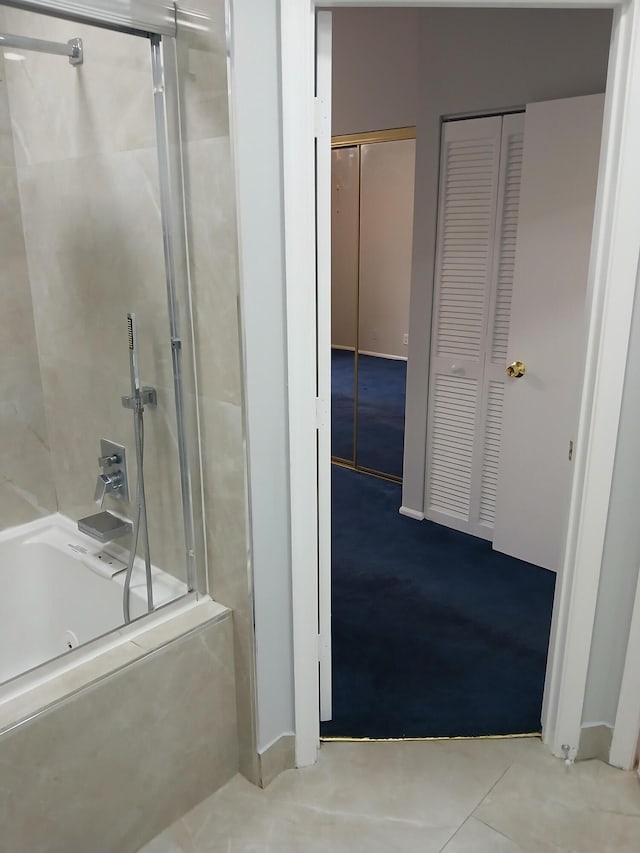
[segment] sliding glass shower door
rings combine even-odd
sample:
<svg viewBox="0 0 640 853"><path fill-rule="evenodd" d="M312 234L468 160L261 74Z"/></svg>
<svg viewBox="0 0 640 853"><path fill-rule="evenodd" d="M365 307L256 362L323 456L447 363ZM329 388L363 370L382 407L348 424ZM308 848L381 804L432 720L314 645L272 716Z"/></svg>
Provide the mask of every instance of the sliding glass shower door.
<svg viewBox="0 0 640 853"><path fill-rule="evenodd" d="M177 67L174 40L115 31L0 6L0 66L0 180L3 194L0 209L0 343L0 571L8 571L20 550L38 542L21 578L9 580L10 595L3 601L7 620L23 595L34 596L33 619L52 623L22 664L8 657L0 669L0 682L122 624L191 591L205 588L202 525L193 515L200 498L193 359L191 342L177 97ZM71 578L70 594L61 592L65 576ZM43 634L24 623L24 636ZM0 647L7 646L0 627Z"/></svg>

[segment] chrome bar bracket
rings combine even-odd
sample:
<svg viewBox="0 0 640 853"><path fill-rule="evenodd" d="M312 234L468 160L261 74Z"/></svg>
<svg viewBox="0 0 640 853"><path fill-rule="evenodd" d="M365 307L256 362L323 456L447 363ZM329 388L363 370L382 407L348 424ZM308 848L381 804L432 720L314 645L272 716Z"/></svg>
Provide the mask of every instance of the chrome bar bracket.
<svg viewBox="0 0 640 853"><path fill-rule="evenodd" d="M68 41L67 44L69 48L69 63L74 66L83 64L83 43L81 38L75 38Z"/></svg>
<svg viewBox="0 0 640 853"><path fill-rule="evenodd" d="M139 395L121 396L122 407L135 410L147 406L154 408L157 406L157 392L155 388L150 386L143 386L140 390Z"/></svg>
<svg viewBox="0 0 640 853"><path fill-rule="evenodd" d="M65 43L56 42L29 37L0 33L0 48L14 48L20 50L31 51L58 55L67 56L70 64L75 66L83 63L83 44L81 38L74 38Z"/></svg>

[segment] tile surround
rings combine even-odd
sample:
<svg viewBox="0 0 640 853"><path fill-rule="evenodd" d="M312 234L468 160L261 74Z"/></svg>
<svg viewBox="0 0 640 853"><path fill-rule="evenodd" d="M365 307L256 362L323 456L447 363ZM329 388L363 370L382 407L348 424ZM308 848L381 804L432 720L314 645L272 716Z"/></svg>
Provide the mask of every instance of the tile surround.
<svg viewBox="0 0 640 853"><path fill-rule="evenodd" d="M191 274L195 314L196 361L199 374L199 406L201 422L210 589L212 596L233 609L241 772L257 783L259 776L255 726L255 662L252 590L249 563L247 469L245 449L240 332L238 252L235 191L229 128L225 9L223 0L207 0L199 7L209 18L209 30L181 27L183 11L178 14L178 53L181 75L187 211L190 239Z"/></svg>
<svg viewBox="0 0 640 853"><path fill-rule="evenodd" d="M160 220L148 41L7 8L4 23L6 29L48 39L84 38L85 65L72 69L64 59L35 53L6 69L43 389L55 486L60 510L75 519L93 509L97 443L100 436L123 442L129 450L132 487L135 474L131 417L119 404L129 384L124 317L128 310L138 311L143 381L159 386L161 406L148 414L146 460L163 460L145 467L153 562L182 577L183 544ZM209 29L181 28L178 39L186 181L201 420L210 592L233 610L237 701L241 764L244 773L257 779L254 691L255 674L242 399L235 194L230 145L224 0L208 0L200 7L210 18ZM9 138L0 134L0 170Z"/></svg>
<svg viewBox="0 0 640 853"><path fill-rule="evenodd" d="M2 362L0 377L0 422L2 429L2 444L0 448L0 528L23 523L56 510L57 505L49 452L49 443L35 335L32 300L27 269L27 262L10 125L6 84L0 78L0 255L2 262L0 273L0 355Z"/></svg>
<svg viewBox="0 0 640 853"><path fill-rule="evenodd" d="M116 672L0 738L0 825L2 829L2 847L15 853L59 850L101 853L136 850L162 828L232 777L238 766L231 617L226 615Z"/></svg>
<svg viewBox="0 0 640 853"><path fill-rule="evenodd" d="M66 42L69 38L82 37L85 59L82 65L73 67L62 57L29 52L23 62L5 63L16 157L17 167L57 162L92 155L155 147L155 131L149 43L145 37L127 35L6 7L4 11L4 25L7 31L44 39Z"/></svg>

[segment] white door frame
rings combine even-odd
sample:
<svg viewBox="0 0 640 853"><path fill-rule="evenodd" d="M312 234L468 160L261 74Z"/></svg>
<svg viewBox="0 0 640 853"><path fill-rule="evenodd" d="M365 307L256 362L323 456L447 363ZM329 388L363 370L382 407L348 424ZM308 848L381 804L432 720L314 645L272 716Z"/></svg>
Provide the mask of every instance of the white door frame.
<svg viewBox="0 0 640 853"><path fill-rule="evenodd" d="M609 6L614 12L602 146L587 297L588 319L587 349L565 555L555 598L543 711L543 738L555 755L562 755L564 744L575 757L579 739L625 371L619 367L626 363L640 243L640 195L635 191L640 182L640 8L640 0L625 2L592 0L361 0L280 0L286 292L290 449L291 537L296 739L296 762L300 767L315 762L319 740L318 646L317 627L318 599L317 549L318 541L315 380L316 366L314 139L314 22L316 6L341 7L598 8Z"/></svg>

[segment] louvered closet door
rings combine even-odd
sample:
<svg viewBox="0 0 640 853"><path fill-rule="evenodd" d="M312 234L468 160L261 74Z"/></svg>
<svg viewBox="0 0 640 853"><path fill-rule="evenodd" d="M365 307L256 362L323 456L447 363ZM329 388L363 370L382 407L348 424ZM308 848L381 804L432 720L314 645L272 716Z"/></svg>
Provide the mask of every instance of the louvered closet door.
<svg viewBox="0 0 640 853"><path fill-rule="evenodd" d="M491 539L493 526L502 415L504 360L508 338L509 313L522 148L522 117L518 115L446 123L443 128L437 251L430 374L426 517L453 528Z"/></svg>
<svg viewBox="0 0 640 853"><path fill-rule="evenodd" d="M475 535L493 538L503 418L503 405L514 274L524 139L524 113L503 116L493 270L489 296L488 331L486 342L485 367L483 379L481 441L477 458L476 481L480 486L473 492L471 516L476 523Z"/></svg>

